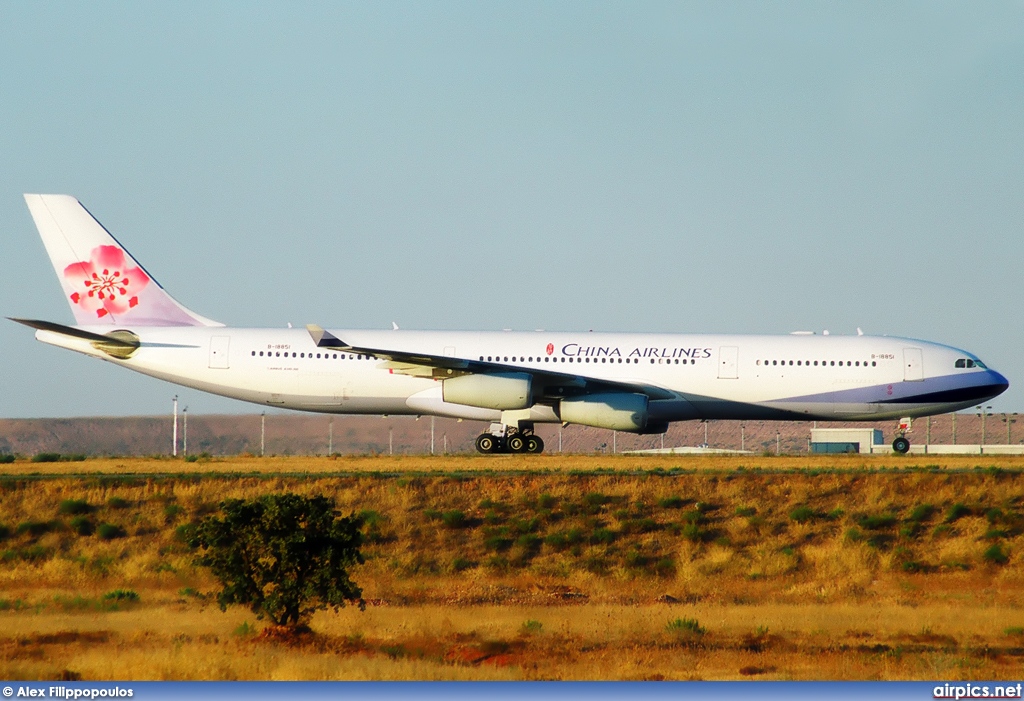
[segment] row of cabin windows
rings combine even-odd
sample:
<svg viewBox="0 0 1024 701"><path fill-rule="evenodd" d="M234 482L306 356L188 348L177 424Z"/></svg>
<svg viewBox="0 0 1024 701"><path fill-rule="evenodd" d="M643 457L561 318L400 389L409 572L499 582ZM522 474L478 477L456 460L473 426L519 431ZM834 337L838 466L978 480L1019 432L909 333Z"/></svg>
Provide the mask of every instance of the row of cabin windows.
<svg viewBox="0 0 1024 701"><path fill-rule="evenodd" d="M554 357L521 357L512 356L511 358L507 356L479 356L479 361L496 362L546 362L563 363L567 362L571 363L575 362L580 363L609 363L613 364L632 363L639 363L639 359L633 358L593 358L585 357L581 358L577 357ZM678 365L678 358L676 361Z"/></svg>
<svg viewBox="0 0 1024 701"><path fill-rule="evenodd" d="M819 361L814 361L772 360L757 360L756 365L775 366L781 365L784 366L819 366ZM820 366L825 367L843 366L850 367L868 367L868 361L820 361ZM877 361L871 361L870 366L875 367Z"/></svg>
<svg viewBox="0 0 1024 701"><path fill-rule="evenodd" d="M976 368L987 369L987 366L982 361L978 360L960 358L955 361L955 368Z"/></svg>
<svg viewBox="0 0 1024 701"><path fill-rule="evenodd" d="M313 359L314 355L312 352L308 353L284 352L282 357L282 352L278 351L258 351L251 351L252 357L275 357L308 358ZM346 359L369 360L371 356L362 354L354 355L346 353L315 353L315 359Z"/></svg>

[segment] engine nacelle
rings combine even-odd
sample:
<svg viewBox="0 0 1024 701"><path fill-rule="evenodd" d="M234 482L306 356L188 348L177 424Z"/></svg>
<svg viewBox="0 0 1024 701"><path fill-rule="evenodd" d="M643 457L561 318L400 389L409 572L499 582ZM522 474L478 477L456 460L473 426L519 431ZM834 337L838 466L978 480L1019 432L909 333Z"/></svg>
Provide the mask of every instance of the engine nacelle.
<svg viewBox="0 0 1024 701"><path fill-rule="evenodd" d="M531 376L524 373L496 373L492 374L470 374L449 379L442 381L442 395L445 402L499 410L511 410L524 409L533 405Z"/></svg>
<svg viewBox="0 0 1024 701"><path fill-rule="evenodd" d="M648 397L642 394L622 393L604 393L564 399L560 402L560 417L563 422L636 433L646 431L648 420Z"/></svg>

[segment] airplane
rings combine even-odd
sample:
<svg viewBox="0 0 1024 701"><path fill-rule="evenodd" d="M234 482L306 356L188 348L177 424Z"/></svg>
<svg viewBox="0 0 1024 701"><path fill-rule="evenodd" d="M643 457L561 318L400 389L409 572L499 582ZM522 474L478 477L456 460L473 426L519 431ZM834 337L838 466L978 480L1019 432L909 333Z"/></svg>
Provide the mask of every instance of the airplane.
<svg viewBox="0 0 1024 701"><path fill-rule="evenodd" d="M491 422L475 441L480 453L541 453L545 445L533 429L540 423L576 424L641 434L663 434L672 422L698 420L771 420L872 421L903 418L891 447L902 454L911 448L905 430L910 418L962 410L991 399L1008 389L1008 380L968 351L936 343L901 337L800 332L783 335L750 335L560 332L471 332L327 329L313 324L304 329L234 328L204 317L179 304L73 196L26 194L25 199L76 321L74 326L32 319L11 318L36 330L36 339L173 383L265 406L335 414L430 415Z"/></svg>

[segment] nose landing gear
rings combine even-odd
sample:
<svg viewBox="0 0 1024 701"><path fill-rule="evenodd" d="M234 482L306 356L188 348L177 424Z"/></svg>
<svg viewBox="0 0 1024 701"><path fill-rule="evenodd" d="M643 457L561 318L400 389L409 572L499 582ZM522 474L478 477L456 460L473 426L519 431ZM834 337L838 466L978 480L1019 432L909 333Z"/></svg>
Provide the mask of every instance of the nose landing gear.
<svg viewBox="0 0 1024 701"><path fill-rule="evenodd" d="M896 432L896 437L891 444L894 452L901 454L905 454L909 452L911 444L906 435L911 429L911 418L907 417L900 420Z"/></svg>

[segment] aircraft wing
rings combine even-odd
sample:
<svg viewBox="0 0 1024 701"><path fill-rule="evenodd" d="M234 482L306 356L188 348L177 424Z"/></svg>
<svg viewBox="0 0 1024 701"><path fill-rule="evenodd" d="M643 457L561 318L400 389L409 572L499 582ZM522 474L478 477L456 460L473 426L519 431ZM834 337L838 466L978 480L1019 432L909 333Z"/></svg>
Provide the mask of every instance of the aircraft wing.
<svg viewBox="0 0 1024 701"><path fill-rule="evenodd" d="M531 375L537 385L543 388L545 397L552 399L601 392L624 392L646 394L651 400L680 399L677 393L646 383L637 383L590 378L572 373L525 367L498 362L484 361L413 352L402 350L353 346L317 325L307 325L307 329L317 347L335 349L339 351L372 356L386 361L385 367L395 373L438 379L445 379L468 374L519 373Z"/></svg>

